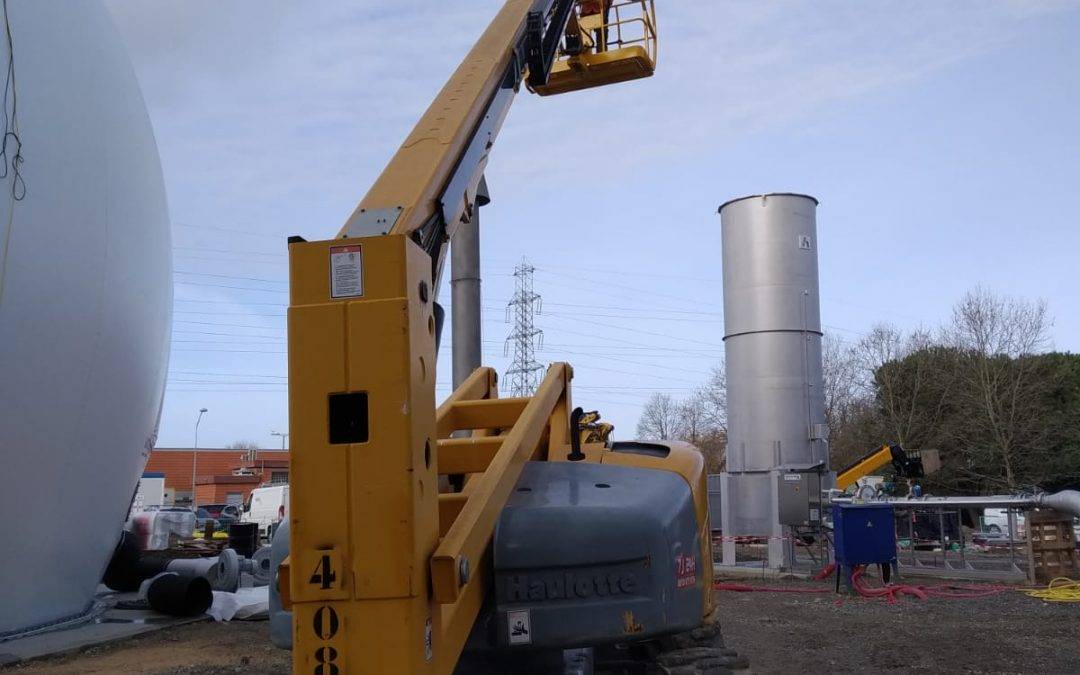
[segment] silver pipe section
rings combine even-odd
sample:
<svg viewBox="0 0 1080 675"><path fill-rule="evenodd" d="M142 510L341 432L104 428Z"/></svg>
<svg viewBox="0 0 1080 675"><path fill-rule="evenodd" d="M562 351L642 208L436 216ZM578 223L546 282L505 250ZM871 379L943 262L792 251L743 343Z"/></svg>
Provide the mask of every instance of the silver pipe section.
<svg viewBox="0 0 1080 675"><path fill-rule="evenodd" d="M1036 501L1039 506L1044 507L1071 514L1075 517L1080 518L1080 491L1072 490L1065 490L1052 494L1041 494L1036 496Z"/></svg>
<svg viewBox="0 0 1080 675"><path fill-rule="evenodd" d="M457 229L451 244L452 338L452 366L453 386L455 390L482 362L482 337L479 216L480 207L490 202L485 180L482 176L469 222L461 224Z"/></svg>
<svg viewBox="0 0 1080 675"><path fill-rule="evenodd" d="M233 549L225 549L216 557L185 559L174 559L166 565L165 571L179 574L183 576L198 576L206 578L214 590L234 592L238 589L240 581L241 565L239 557Z"/></svg>
<svg viewBox="0 0 1080 675"><path fill-rule="evenodd" d="M901 507L916 507L951 506L970 507L1031 508L1037 505L1036 498L1032 496L992 495L988 496L931 497L911 498L877 498L869 500L856 500L850 497L830 497L830 503L858 503L862 501L869 503L883 503Z"/></svg>
<svg viewBox="0 0 1080 675"><path fill-rule="evenodd" d="M1066 490L1054 494L969 496L902 498L881 498L866 501L873 503L885 503L900 507L922 507L945 506L995 508L1033 508L1037 507L1052 509L1080 517L1080 492L1073 490ZM831 503L854 503L854 499L850 497L829 497Z"/></svg>

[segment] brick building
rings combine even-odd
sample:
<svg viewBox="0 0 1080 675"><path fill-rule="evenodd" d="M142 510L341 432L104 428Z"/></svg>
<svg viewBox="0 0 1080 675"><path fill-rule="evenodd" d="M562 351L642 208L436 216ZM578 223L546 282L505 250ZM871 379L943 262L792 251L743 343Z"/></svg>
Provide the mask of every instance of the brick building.
<svg viewBox="0 0 1080 675"><path fill-rule="evenodd" d="M215 448L199 448L196 452L189 448L154 448L144 471L164 473L166 490L171 491L177 504L189 505L191 501L193 468L195 473L196 503L238 503L246 500L252 489L265 484L288 482L290 461L288 451L266 450L253 451Z"/></svg>

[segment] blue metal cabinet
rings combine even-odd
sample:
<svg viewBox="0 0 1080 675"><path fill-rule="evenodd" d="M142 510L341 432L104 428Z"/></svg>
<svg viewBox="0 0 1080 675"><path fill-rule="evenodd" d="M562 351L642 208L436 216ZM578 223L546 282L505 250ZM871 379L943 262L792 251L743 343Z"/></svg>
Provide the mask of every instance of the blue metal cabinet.
<svg viewBox="0 0 1080 675"><path fill-rule="evenodd" d="M896 545L893 506L886 504L833 504L833 517L834 541L836 562L845 566L852 566L879 563L892 563L896 561Z"/></svg>

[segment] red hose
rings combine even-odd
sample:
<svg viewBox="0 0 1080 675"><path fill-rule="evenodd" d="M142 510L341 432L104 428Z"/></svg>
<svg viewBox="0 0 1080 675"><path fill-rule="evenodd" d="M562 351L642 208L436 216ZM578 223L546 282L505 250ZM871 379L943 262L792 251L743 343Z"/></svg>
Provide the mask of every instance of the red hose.
<svg viewBox="0 0 1080 675"><path fill-rule="evenodd" d="M980 585L946 584L932 586L901 584L891 584L881 587L870 587L863 578L866 566L859 566L854 569L852 576L852 587L864 598L885 598L888 603L895 604L900 596L909 595L924 601L933 598L964 600L985 597L998 594L1008 590L1009 586L999 585ZM831 593L832 589L813 587L771 587L732 583L717 583L712 587L718 591L741 592L767 592L813 594ZM835 564L831 564L815 576L815 580L823 580L835 571Z"/></svg>
<svg viewBox="0 0 1080 675"><path fill-rule="evenodd" d="M828 578L835 572L836 568L836 562L830 563L818 573L813 577L813 580L818 581L824 580Z"/></svg>
<svg viewBox="0 0 1080 675"><path fill-rule="evenodd" d="M1010 587L999 585L973 585L947 584L932 586L897 584L892 584L881 587L868 587L862 577L865 571L865 566L860 566L855 568L852 575L852 584L854 588L861 596L870 598L883 597L891 604L896 603L899 596L906 594L914 596L922 600L926 600L932 597L947 599L974 599L1002 593Z"/></svg>

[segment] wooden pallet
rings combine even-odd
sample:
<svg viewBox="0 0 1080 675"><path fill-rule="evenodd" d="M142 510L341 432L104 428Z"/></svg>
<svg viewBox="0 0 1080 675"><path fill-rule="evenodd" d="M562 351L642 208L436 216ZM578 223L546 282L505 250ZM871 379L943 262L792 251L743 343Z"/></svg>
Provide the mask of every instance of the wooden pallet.
<svg viewBox="0 0 1080 675"><path fill-rule="evenodd" d="M1077 553L1075 535L1072 517L1053 510L1030 511L1027 518L1029 567L1031 579L1036 583L1045 584L1058 577L1080 578L1080 557Z"/></svg>

